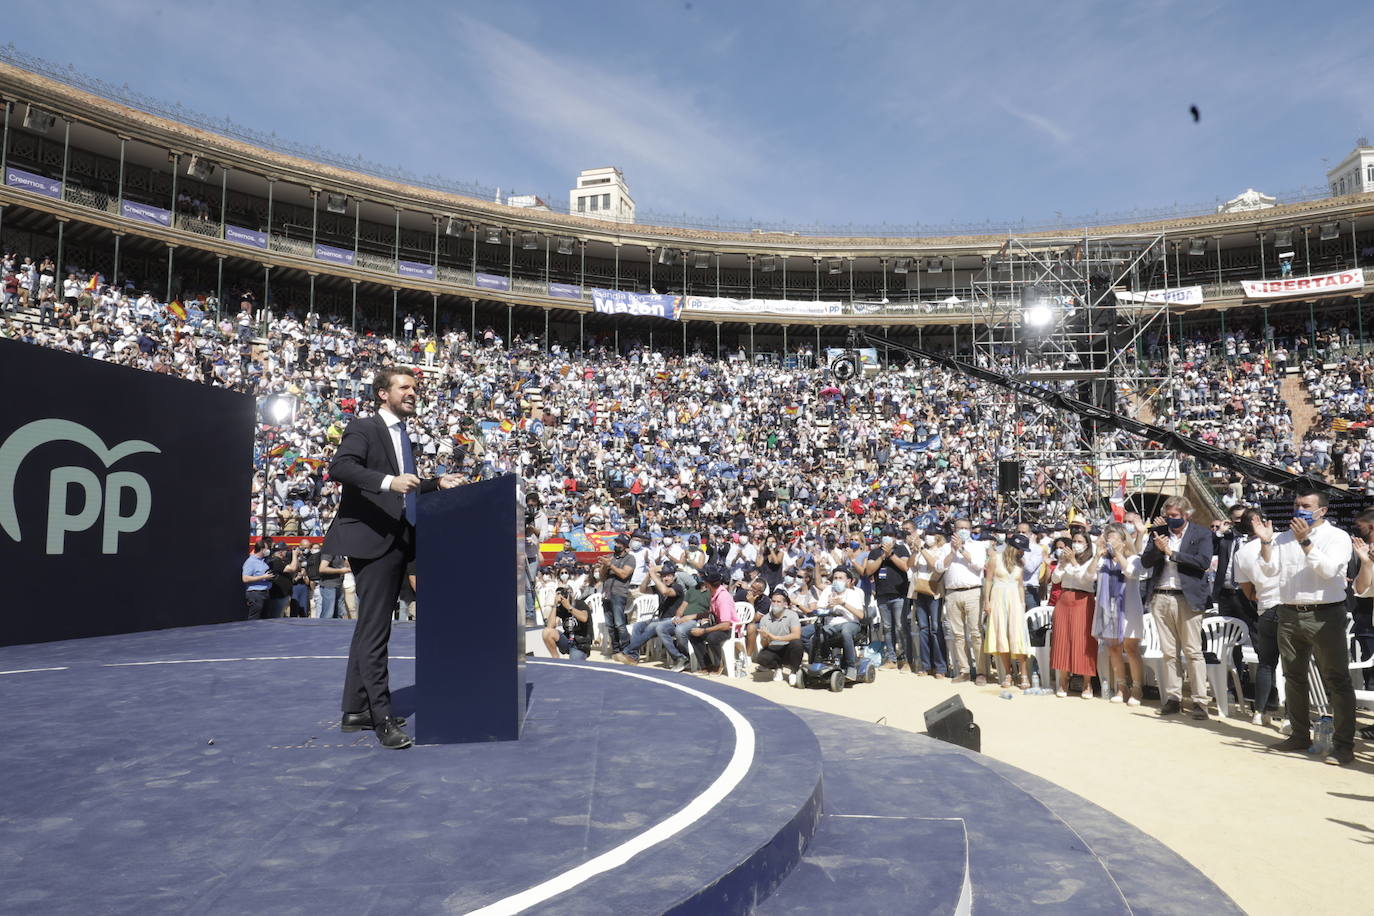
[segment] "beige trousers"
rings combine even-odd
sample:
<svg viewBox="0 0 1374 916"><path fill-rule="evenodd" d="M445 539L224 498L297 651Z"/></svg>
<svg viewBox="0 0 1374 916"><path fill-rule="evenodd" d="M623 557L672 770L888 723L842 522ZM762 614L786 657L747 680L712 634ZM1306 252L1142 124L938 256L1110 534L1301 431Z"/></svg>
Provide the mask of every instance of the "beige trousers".
<svg viewBox="0 0 1374 916"><path fill-rule="evenodd" d="M950 677L966 674L973 678L978 672L978 663L982 648L982 591L980 587L945 593L944 599L944 612L945 624L952 642L952 653L950 659Z"/></svg>
<svg viewBox="0 0 1374 916"><path fill-rule="evenodd" d="M1181 702L1184 668L1187 664L1192 700L1207 706L1209 693L1205 659L1202 647L1202 630L1203 612L1194 609L1180 592L1157 593L1152 598L1151 612L1156 624L1163 658L1162 700L1175 699Z"/></svg>

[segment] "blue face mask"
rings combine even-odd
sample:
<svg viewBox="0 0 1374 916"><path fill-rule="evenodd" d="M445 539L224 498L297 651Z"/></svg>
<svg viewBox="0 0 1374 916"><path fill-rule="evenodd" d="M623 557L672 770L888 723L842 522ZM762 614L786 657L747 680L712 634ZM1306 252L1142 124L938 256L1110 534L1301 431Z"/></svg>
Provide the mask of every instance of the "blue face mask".
<svg viewBox="0 0 1374 916"><path fill-rule="evenodd" d="M1186 519L1182 518L1167 518L1167 524L1170 529L1174 531L1181 530L1187 523Z"/></svg>
<svg viewBox="0 0 1374 916"><path fill-rule="evenodd" d="M1294 511L1294 517L1310 524L1314 519L1314 514L1310 510L1302 509L1298 509Z"/></svg>

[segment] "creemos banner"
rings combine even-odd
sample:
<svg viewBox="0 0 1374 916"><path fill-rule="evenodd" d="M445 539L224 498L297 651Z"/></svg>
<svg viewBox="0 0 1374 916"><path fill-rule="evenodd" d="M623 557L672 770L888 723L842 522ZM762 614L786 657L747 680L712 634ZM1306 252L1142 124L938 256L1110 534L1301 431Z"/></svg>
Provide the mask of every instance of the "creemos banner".
<svg viewBox="0 0 1374 916"><path fill-rule="evenodd" d="M1358 268L1307 277L1291 277L1274 280L1242 280L1245 298L1276 298L1335 293L1359 290L1365 286L1363 271Z"/></svg>

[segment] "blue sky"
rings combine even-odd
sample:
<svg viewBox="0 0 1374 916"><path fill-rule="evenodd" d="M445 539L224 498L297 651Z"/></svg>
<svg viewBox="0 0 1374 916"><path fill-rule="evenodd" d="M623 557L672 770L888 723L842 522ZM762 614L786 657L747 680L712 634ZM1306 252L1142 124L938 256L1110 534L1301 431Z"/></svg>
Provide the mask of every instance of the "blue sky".
<svg viewBox="0 0 1374 916"><path fill-rule="evenodd" d="M641 212L782 225L860 226L1043 222L1225 200L1251 186L1270 194L1324 184L1324 172L1374 128L1373 60L1355 7L1318 12L1288 3L1160 2L951 3L683 0L589 3L351 2L232 0L49 0L42 15L8 17L0 40L116 84L302 142L427 174L550 197L562 203L580 167L620 165Z"/></svg>

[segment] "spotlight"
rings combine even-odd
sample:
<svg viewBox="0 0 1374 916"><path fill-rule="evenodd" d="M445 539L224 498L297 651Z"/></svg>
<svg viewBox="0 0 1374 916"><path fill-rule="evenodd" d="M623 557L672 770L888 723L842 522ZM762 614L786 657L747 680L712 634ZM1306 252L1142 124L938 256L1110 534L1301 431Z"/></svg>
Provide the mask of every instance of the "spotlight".
<svg viewBox="0 0 1374 916"><path fill-rule="evenodd" d="M571 237L559 237L557 240L557 253L561 255L570 255L574 252L575 240Z"/></svg>
<svg viewBox="0 0 1374 916"><path fill-rule="evenodd" d="M487 244L501 244L503 240L504 232L502 228L493 226L487 226L484 231L484 239Z"/></svg>
<svg viewBox="0 0 1374 916"><path fill-rule="evenodd" d="M1049 306L1042 303L1038 303L1026 309L1023 314L1024 320L1027 326L1033 328L1044 328L1053 320L1053 313Z"/></svg>
<svg viewBox="0 0 1374 916"><path fill-rule="evenodd" d="M1324 223L1320 225L1320 240L1324 241L1338 239L1339 231L1339 222L1332 222L1330 223Z"/></svg>
<svg viewBox="0 0 1374 916"><path fill-rule="evenodd" d="M777 266L777 258L774 256L764 256L760 258L760 270L765 273L774 272Z"/></svg>
<svg viewBox="0 0 1374 916"><path fill-rule="evenodd" d="M215 167L214 165L196 155L191 155L188 162L186 173L189 177L202 181L208 180L213 174Z"/></svg>
<svg viewBox="0 0 1374 916"><path fill-rule="evenodd" d="M28 104L23 120L23 127L43 134L52 129L57 119L56 115L52 113Z"/></svg>
<svg viewBox="0 0 1374 916"><path fill-rule="evenodd" d="M1275 231L1274 236L1274 246L1277 248L1292 248L1293 229L1280 229Z"/></svg>
<svg viewBox="0 0 1374 916"><path fill-rule="evenodd" d="M260 417L265 424L279 426L287 425L291 423L297 407L297 399L292 395L284 393L276 393L264 398L260 410Z"/></svg>
<svg viewBox="0 0 1374 916"><path fill-rule="evenodd" d="M841 259L830 259L828 263L828 275L837 275L841 273L842 267L842 263Z"/></svg>
<svg viewBox="0 0 1374 916"><path fill-rule="evenodd" d="M458 236L464 233L464 223L451 216L447 218L445 229L445 234L449 236Z"/></svg>
<svg viewBox="0 0 1374 916"><path fill-rule="evenodd" d="M348 199L347 195L330 192L326 194L326 208L327 212L338 214L346 214Z"/></svg>
<svg viewBox="0 0 1374 916"><path fill-rule="evenodd" d="M536 233L530 232L524 232L521 236L521 246L522 250L536 250L538 246L538 237Z"/></svg>
<svg viewBox="0 0 1374 916"><path fill-rule="evenodd" d="M1189 242L1188 256L1203 256L1206 252L1206 240L1202 238L1192 238Z"/></svg>
<svg viewBox="0 0 1374 916"><path fill-rule="evenodd" d="M707 269L709 265L710 255L708 252L695 252L693 255L693 265L695 269Z"/></svg>
<svg viewBox="0 0 1374 916"><path fill-rule="evenodd" d="M893 271L897 274L906 274L910 269L912 258L897 258L894 262Z"/></svg>

